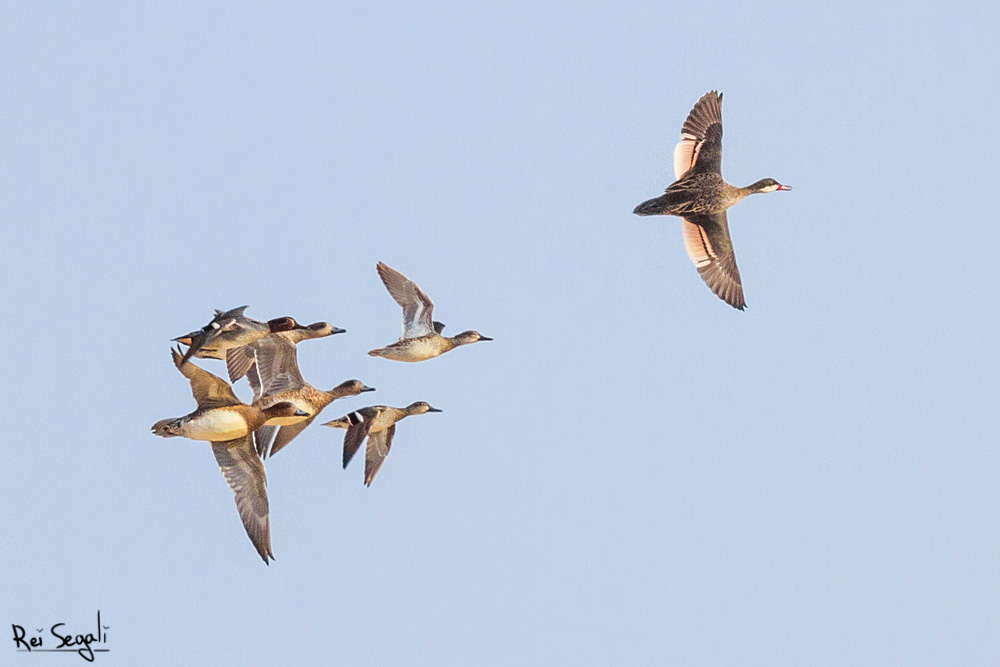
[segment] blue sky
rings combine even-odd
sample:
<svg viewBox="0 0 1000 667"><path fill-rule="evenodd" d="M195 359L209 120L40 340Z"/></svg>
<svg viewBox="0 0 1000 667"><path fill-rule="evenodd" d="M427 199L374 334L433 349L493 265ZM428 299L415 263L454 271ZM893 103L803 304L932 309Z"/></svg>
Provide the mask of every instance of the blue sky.
<svg viewBox="0 0 1000 667"><path fill-rule="evenodd" d="M0 188L5 234L0 254L10 349L4 371L7 454L0 481L5 553L4 624L89 626L98 607L112 632L102 664L531 664L842 665L995 664L1000 650L1000 558L996 259L1000 246L992 203L998 149L996 11L987 2L952 10L898 4L706 3L426 3L416 8L375 2L346 5L8 4L0 8ZM367 404L427 401L445 411L404 421L374 486L364 489L360 464L340 470L341 433L313 426L268 465L274 563L266 568L252 549L207 444L149 435L152 422L194 409L186 382L169 364L169 339L205 323L213 310L247 304L249 316L328 320L349 333L302 345L299 362L307 381L325 388L355 376L378 391L327 407L330 419ZM671 152L687 111L710 88L725 92L724 176L738 185L773 176L795 191L747 199L729 214L749 310L737 313L708 292L683 252L678 220L630 214L672 181ZM393 363L364 354L397 338L401 315L374 273L380 259L411 277L430 295L450 334L472 328L496 339L420 364ZM61 664L65 656L15 654L18 664Z"/></svg>

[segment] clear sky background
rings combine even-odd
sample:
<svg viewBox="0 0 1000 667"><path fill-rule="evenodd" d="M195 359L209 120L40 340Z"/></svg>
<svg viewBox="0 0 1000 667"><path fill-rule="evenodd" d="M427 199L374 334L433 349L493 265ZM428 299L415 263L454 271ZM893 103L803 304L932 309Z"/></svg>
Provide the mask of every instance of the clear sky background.
<svg viewBox="0 0 1000 667"><path fill-rule="evenodd" d="M0 260L8 350L3 368L5 460L0 476L4 568L1 624L90 630L97 608L111 631L103 665L358 664L995 665L1000 657L1000 484L997 285L998 15L990 2L938 10L905 3L623 3L453 2L290 5L32 2L0 6ZM247 305L251 316L327 320L349 332L300 347L305 379L324 388L358 377L378 392L333 403L323 415L331 419L368 404L426 400L445 411L404 421L374 486L364 488L360 461L341 471L342 433L314 426L268 464L274 562L267 568L252 549L207 443L152 437L151 423L195 408L187 383L169 363L169 340L207 322L213 309ZM724 176L739 185L772 176L795 190L748 199L729 213L749 310L737 313L710 293L683 252L678 220L630 214L672 181L671 153L686 113L711 88L725 92ZM472 328L496 339L420 364L395 363L364 354L399 337L401 314L375 274L380 259L411 277L430 295L449 334ZM76 658L16 654L9 637L0 644L0 662L43 667Z"/></svg>

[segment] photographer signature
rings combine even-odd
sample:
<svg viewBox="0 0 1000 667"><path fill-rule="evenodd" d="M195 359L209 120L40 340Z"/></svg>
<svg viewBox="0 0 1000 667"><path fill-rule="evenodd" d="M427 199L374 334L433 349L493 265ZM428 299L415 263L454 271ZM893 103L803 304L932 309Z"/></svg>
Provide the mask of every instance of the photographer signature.
<svg viewBox="0 0 1000 667"><path fill-rule="evenodd" d="M97 614L97 633L73 634L64 630L65 623L56 623L49 628L49 633L59 643L53 648L46 648L42 629L36 629L37 635L28 638L26 630L22 625L12 624L13 638L17 651L24 652L76 652L88 662L93 662L97 653L107 653L110 649L99 647L107 645L107 631L110 626L101 625L100 610Z"/></svg>

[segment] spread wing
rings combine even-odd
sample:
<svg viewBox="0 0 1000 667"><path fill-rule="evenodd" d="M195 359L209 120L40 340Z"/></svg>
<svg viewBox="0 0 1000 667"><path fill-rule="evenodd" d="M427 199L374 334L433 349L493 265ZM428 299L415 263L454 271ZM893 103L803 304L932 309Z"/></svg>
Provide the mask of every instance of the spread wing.
<svg viewBox="0 0 1000 667"><path fill-rule="evenodd" d="M366 451L365 480L366 486L370 486L375 476L382 465L386 457L389 452L396 428L396 423L388 428L370 435L368 439Z"/></svg>
<svg viewBox="0 0 1000 667"><path fill-rule="evenodd" d="M301 375L297 362L297 351L296 346L281 336L268 336L251 345L255 356L256 371L259 377L260 386L263 396L268 396L296 389L305 385L305 381Z"/></svg>
<svg viewBox="0 0 1000 667"><path fill-rule="evenodd" d="M363 411L357 411L347 416L350 424L345 435L343 449L343 466L345 469L353 457L368 434L375 415L370 414L366 415Z"/></svg>
<svg viewBox="0 0 1000 667"><path fill-rule="evenodd" d="M171 352L174 363L182 374L189 379L194 397L198 404L199 408L206 408L219 407L243 404L234 394L230 385L220 378L185 360L179 349L172 349Z"/></svg>
<svg viewBox="0 0 1000 667"><path fill-rule="evenodd" d="M390 294L403 310L403 339L415 338L430 334L436 330L432 320L433 303L425 293L413 282L397 271L380 261L377 266L377 270L385 286Z"/></svg>
<svg viewBox="0 0 1000 667"><path fill-rule="evenodd" d="M681 139L674 149L674 165L675 179L679 179L692 168L699 172L715 171L721 173L722 141L721 93L712 91L702 96L691 110L682 128Z"/></svg>
<svg viewBox="0 0 1000 667"><path fill-rule="evenodd" d="M226 351L226 359L227 369L230 381L234 383L247 374L254 361L254 352L248 345L243 347L231 348Z"/></svg>
<svg viewBox="0 0 1000 667"><path fill-rule="evenodd" d="M236 505L246 531L255 548L265 562L274 558L270 543L269 520L269 507L266 489L266 475L263 465L254 448L252 439L249 435L234 440L212 443L213 452L227 482L234 492Z"/></svg>
<svg viewBox="0 0 1000 667"><path fill-rule="evenodd" d="M715 294L732 306L740 310L746 308L742 286L728 227L726 212L710 215L688 215L682 219L682 231L686 251L704 281Z"/></svg>
<svg viewBox="0 0 1000 667"><path fill-rule="evenodd" d="M318 415L318 413L302 421L289 425L281 426L271 444L269 452L266 456L272 456L282 449L288 444L313 422Z"/></svg>
<svg viewBox="0 0 1000 667"><path fill-rule="evenodd" d="M266 458L267 453L276 434L280 427L275 425L264 425L257 429L253 434L255 450L261 459Z"/></svg>

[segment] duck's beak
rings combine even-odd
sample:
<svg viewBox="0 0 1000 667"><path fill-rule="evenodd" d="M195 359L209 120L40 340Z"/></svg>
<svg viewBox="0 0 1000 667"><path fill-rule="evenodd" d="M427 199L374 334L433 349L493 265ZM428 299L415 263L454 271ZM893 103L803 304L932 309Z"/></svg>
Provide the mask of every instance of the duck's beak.
<svg viewBox="0 0 1000 667"><path fill-rule="evenodd" d="M785 190L788 191L792 190L792 187L787 185L780 185L780 183L777 189L781 191Z"/></svg>
<svg viewBox="0 0 1000 667"><path fill-rule="evenodd" d="M172 341L181 343L186 346L191 346L192 342L192 337L190 334L172 339Z"/></svg>
<svg viewBox="0 0 1000 667"><path fill-rule="evenodd" d="M443 412L443 410L431 407L428 407L428 412Z"/></svg>
<svg viewBox="0 0 1000 667"><path fill-rule="evenodd" d="M345 329L337 327L334 327L331 333L331 335L336 334L345 333L348 331Z"/></svg>
<svg viewBox="0 0 1000 667"><path fill-rule="evenodd" d="M361 393L374 391L377 390L373 387L370 387L365 385L360 390Z"/></svg>
<svg viewBox="0 0 1000 667"><path fill-rule="evenodd" d="M493 341L494 339L484 336L481 335L479 340L482 341Z"/></svg>

